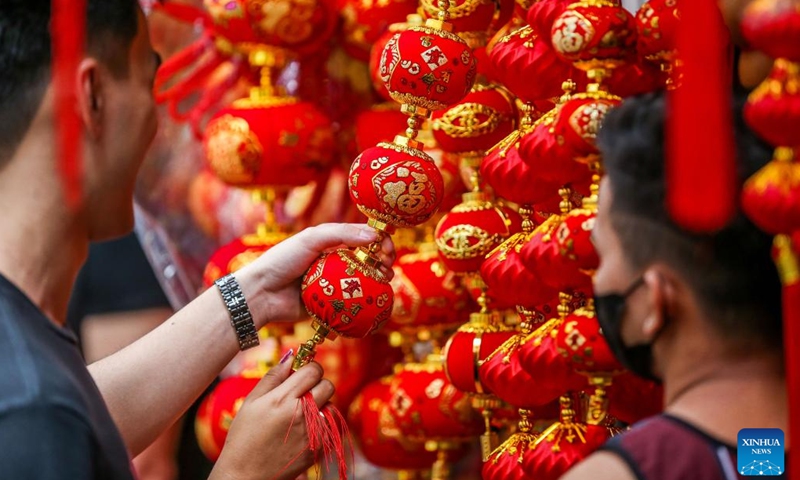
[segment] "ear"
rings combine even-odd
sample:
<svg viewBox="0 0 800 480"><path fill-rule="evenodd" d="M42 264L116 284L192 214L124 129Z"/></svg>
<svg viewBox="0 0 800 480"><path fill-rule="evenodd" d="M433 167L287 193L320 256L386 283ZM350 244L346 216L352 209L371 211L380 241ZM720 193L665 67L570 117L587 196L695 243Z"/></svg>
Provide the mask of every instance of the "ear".
<svg viewBox="0 0 800 480"><path fill-rule="evenodd" d="M665 314L668 314L673 308L675 297L675 291L670 281L670 273L658 265L653 265L646 270L643 275L643 279L648 293L648 300L650 311L649 316L642 322L642 334L647 338L651 339L657 335L664 326L666 321Z"/></svg>
<svg viewBox="0 0 800 480"><path fill-rule="evenodd" d="M79 63L77 74L77 107L85 128L89 135L96 138L102 134L104 98L103 77L97 60L90 58L85 58Z"/></svg>

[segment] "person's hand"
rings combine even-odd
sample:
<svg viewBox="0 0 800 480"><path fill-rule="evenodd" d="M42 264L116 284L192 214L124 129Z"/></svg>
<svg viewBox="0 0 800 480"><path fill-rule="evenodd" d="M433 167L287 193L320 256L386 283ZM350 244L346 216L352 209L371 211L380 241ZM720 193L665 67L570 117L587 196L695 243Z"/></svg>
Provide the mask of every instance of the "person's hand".
<svg viewBox="0 0 800 480"><path fill-rule="evenodd" d="M310 451L303 411L299 403L304 394L310 391L320 409L334 393L334 388L330 381L323 379L323 371L319 364L312 362L291 375L292 357L272 368L245 399L232 424L220 456L208 480L292 480L313 465L315 452Z"/></svg>
<svg viewBox="0 0 800 480"><path fill-rule="evenodd" d="M266 321L296 321L305 317L306 312L300 300L300 285L302 277L313 262L324 252L336 248L365 246L379 238L375 229L363 224L323 224L318 226L308 228L271 248L258 259L241 270L237 275L254 277L259 289L255 294L264 296L266 305L263 311L254 312L254 318L259 327ZM380 269L390 280L393 275L391 265L395 258L395 250L391 240L387 235L382 242L378 255L382 263Z"/></svg>

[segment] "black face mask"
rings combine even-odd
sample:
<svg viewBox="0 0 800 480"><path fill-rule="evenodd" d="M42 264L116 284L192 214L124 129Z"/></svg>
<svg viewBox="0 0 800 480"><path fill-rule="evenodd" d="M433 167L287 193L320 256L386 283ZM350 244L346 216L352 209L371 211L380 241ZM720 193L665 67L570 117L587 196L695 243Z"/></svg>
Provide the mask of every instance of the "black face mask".
<svg viewBox="0 0 800 480"><path fill-rule="evenodd" d="M653 364L652 342L630 346L625 345L622 336L621 328L626 306L627 298L644 284L644 279L640 278L621 294L594 295L594 302L596 317L611 350L622 366L639 376L659 383L662 381L652 373Z"/></svg>

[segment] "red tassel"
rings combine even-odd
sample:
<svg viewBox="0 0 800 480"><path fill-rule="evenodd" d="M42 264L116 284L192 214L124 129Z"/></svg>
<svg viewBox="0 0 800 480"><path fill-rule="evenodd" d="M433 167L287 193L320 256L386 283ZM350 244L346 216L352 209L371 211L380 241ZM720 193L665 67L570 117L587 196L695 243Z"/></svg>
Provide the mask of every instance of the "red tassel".
<svg viewBox="0 0 800 480"><path fill-rule="evenodd" d="M800 480L800 413L800 262L798 253L800 245L794 244L786 235L778 235L775 239L775 246L773 254L780 273L783 284L783 329L785 365L789 411L788 439L795 444L789 446L787 454L786 464L792 466L788 468L790 480ZM800 238L796 233L795 238Z"/></svg>
<svg viewBox="0 0 800 480"><path fill-rule="evenodd" d="M736 183L731 112L730 113L732 80L729 50L729 35L714 0L693 0L681 3L681 20L678 36L678 51L683 62L681 86L671 93L668 126L667 198L669 210L675 221L687 229L700 232L715 231L725 226L735 212Z"/></svg>
<svg viewBox="0 0 800 480"><path fill-rule="evenodd" d="M337 464L340 480L348 480L347 465L343 439L343 435L347 435L349 440L349 433L346 426L346 422L341 413L335 406L329 404L324 407L321 413L312 395L309 391L300 400L306 424L309 441L309 448L313 451L321 451L323 462L328 466L334 459Z"/></svg>
<svg viewBox="0 0 800 480"><path fill-rule="evenodd" d="M76 85L75 74L85 51L86 0L52 0L51 34L52 50L52 67L55 97L56 127L56 146L59 160L58 165L65 191L66 202L69 207L75 209L79 207L81 202L82 154L83 131L81 121L76 105Z"/></svg>

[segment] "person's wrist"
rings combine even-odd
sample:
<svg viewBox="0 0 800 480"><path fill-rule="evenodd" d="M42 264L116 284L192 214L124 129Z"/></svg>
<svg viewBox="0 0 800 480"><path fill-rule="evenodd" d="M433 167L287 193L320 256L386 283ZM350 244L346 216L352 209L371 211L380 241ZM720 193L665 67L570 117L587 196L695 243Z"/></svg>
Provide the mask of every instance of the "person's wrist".
<svg viewBox="0 0 800 480"><path fill-rule="evenodd" d="M268 289L264 278L254 262L238 270L235 274L241 289L250 307L251 313L257 330L259 330L267 324L270 323L269 310L266 305L268 294Z"/></svg>

